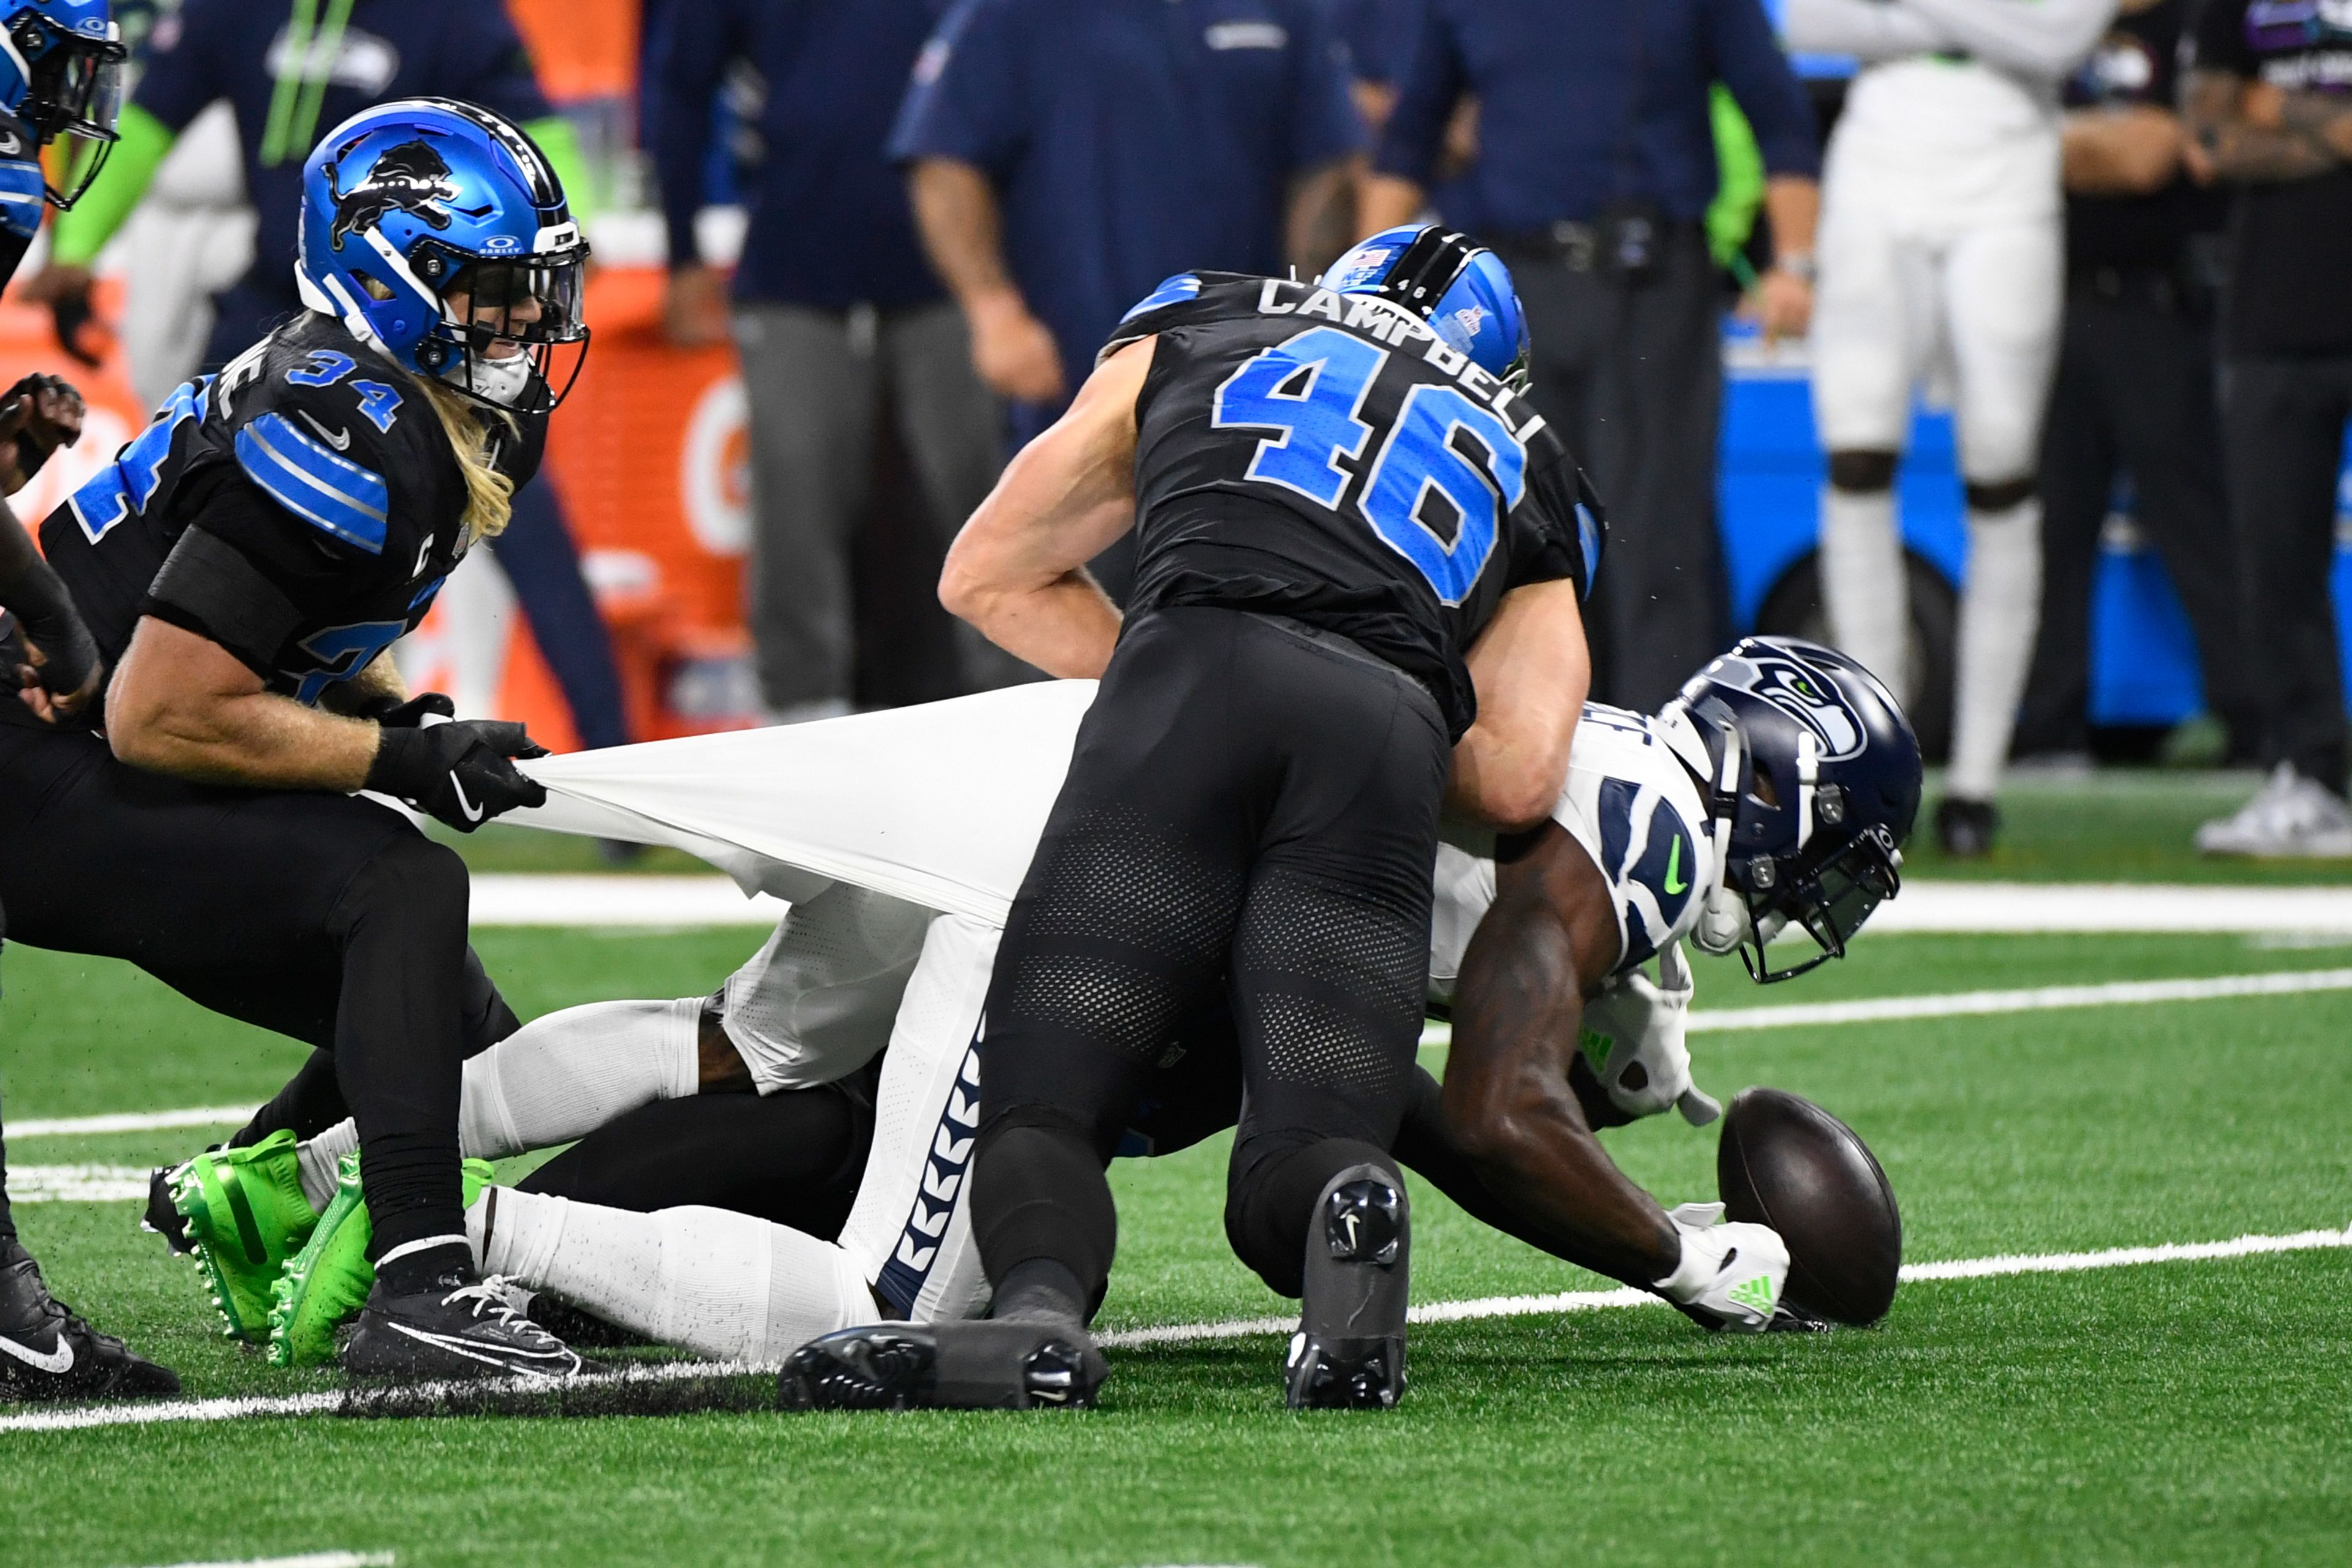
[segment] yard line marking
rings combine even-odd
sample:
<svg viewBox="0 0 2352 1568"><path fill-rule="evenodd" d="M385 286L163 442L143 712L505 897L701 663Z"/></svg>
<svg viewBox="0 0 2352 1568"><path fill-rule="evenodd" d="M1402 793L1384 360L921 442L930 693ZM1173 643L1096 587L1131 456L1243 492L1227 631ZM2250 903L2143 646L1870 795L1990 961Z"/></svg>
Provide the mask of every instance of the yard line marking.
<svg viewBox="0 0 2352 1568"><path fill-rule="evenodd" d="M174 1564L170 1568L390 1568L397 1561L393 1552L368 1552L330 1551L320 1552L262 1559L226 1560L216 1562Z"/></svg>
<svg viewBox="0 0 2352 1568"><path fill-rule="evenodd" d="M251 1120L252 1106L190 1108L158 1111L108 1114L74 1118L8 1121L4 1131L9 1140L45 1136L84 1136L215 1125L237 1127Z"/></svg>
<svg viewBox="0 0 2352 1568"><path fill-rule="evenodd" d="M2247 1235L2223 1241L2167 1244L2058 1254L2011 1255L1905 1265L1900 1274L1905 1282L2070 1272L2163 1263L2211 1260L2313 1250L2352 1248L2352 1227L2270 1236ZM0 1434L333 1414L349 1409L352 1395L345 1391L298 1394L106 1405L0 1416ZM1613 1289L1501 1297L1423 1304L1408 1314L1417 1323L1463 1321L1630 1307L1664 1306L1662 1299L1631 1287ZM1218 1322L1163 1325L1107 1333L1098 1342L1108 1349L1289 1333L1297 1327L1295 1318L1262 1318ZM677 1361L583 1377L562 1386L574 1388L774 1373L778 1364ZM480 1384L424 1384L392 1392L397 1396L428 1402L445 1392L479 1391Z"/></svg>
<svg viewBox="0 0 2352 1568"><path fill-rule="evenodd" d="M149 1173L145 1168L116 1165L17 1165L7 1171L8 1194L13 1203L145 1201L149 1194Z"/></svg>
<svg viewBox="0 0 2352 1568"><path fill-rule="evenodd" d="M1688 1016L1688 1029L1717 1032L2116 1005L2352 990L2352 969L2320 970L1935 994L1696 1012Z"/></svg>
<svg viewBox="0 0 2352 1568"><path fill-rule="evenodd" d="M1904 1282L2072 1272L2161 1263L2211 1260L2310 1250L2352 1248L2352 1226L2342 1230L2319 1229L2280 1236L2243 1236L2225 1241L2163 1245L2043 1255L2011 1255L1906 1265L1899 1275ZM1564 1313L1611 1308L1666 1305L1660 1298L1632 1287L1612 1289L1496 1298L1430 1304L1410 1310L1409 1321L1427 1323ZM1099 1342L1107 1347L1189 1342L1294 1331L1296 1318L1265 1318L1212 1323L1168 1325L1107 1334Z"/></svg>
<svg viewBox="0 0 2352 1568"><path fill-rule="evenodd" d="M1689 1016L1687 1026L1692 1031L1729 1032L2170 1002L2298 994L2352 990L2352 968L1864 999L1829 1003L1700 1011ZM10 1122L5 1130L8 1139L90 1135L208 1125L237 1126L250 1118L248 1108L209 1108ZM1424 1047L1449 1044L1450 1026L1436 1023L1422 1036Z"/></svg>

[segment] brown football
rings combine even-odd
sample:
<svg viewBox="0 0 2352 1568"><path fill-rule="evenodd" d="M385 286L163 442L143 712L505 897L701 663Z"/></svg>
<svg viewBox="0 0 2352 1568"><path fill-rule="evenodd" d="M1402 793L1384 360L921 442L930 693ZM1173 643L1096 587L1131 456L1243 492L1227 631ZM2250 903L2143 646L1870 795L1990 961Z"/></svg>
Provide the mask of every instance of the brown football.
<svg viewBox="0 0 2352 1568"><path fill-rule="evenodd" d="M1736 1095L1724 1118L1717 1159L1718 1189L1729 1219L1769 1225L1783 1237L1792 1260L1782 1300L1799 1311L1843 1324L1865 1327L1885 1315L1896 1289L1901 1256L1901 1221L1895 1195L1878 1162L1853 1130L1815 1104L1780 1090L1756 1086Z"/></svg>

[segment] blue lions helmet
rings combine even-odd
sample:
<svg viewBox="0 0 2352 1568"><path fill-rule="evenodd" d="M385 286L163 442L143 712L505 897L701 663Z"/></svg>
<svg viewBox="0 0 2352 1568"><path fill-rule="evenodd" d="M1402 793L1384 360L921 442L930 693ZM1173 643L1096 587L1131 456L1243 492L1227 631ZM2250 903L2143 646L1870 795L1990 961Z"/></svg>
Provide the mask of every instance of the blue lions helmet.
<svg viewBox="0 0 2352 1568"><path fill-rule="evenodd" d="M1911 832L1921 795L1922 760L1916 734L1888 689L1857 661L1826 647L1791 637L1746 637L1692 678L1659 717L1667 742L1706 784L1724 884L1711 893L1694 941L1706 951L1740 951L1753 978L1763 984L1791 978L1844 952L1846 943L1880 903L1899 892L1901 849ZM1806 961L1775 972L1764 951L1775 933L1790 925L1802 927L1822 951Z"/></svg>
<svg viewBox="0 0 2352 1568"><path fill-rule="evenodd" d="M126 53L106 0L0 0L0 105L18 117L44 144L67 135L90 144L68 160L64 189L47 187L47 198L61 208L70 207L94 179L116 139L116 121L121 104L121 74Z"/></svg>
<svg viewBox="0 0 2352 1568"><path fill-rule="evenodd" d="M1389 299L1427 321L1439 340L1515 389L1525 388L1528 377L1528 338L1524 315L1507 266L1495 254L1459 233L1433 226L1406 226L1385 230L1364 240L1333 264L1318 281L1324 287L1343 294L1367 294Z"/></svg>
<svg viewBox="0 0 2352 1568"><path fill-rule="evenodd" d="M543 413L559 405L575 379L590 336L581 314L583 277L590 247L571 216L560 182L542 153L516 125L478 105L415 97L367 109L331 132L306 161L296 280L308 307L331 316L405 369L438 380L478 400L520 413Z"/></svg>

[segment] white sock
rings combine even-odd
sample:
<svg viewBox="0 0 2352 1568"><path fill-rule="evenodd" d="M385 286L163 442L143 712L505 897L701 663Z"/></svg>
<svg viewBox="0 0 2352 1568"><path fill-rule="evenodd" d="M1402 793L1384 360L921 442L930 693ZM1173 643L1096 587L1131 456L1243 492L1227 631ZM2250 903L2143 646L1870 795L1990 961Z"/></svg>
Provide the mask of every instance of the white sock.
<svg viewBox="0 0 2352 1568"><path fill-rule="evenodd" d="M354 1120L347 1119L298 1146L298 1168L302 1193L312 1208L322 1213L338 1188L341 1156L357 1151L359 1141Z"/></svg>
<svg viewBox="0 0 2352 1568"><path fill-rule="evenodd" d="M1820 555L1823 593L1832 637L1837 647L1868 668L1901 700L1907 700L1909 626L1906 571L1892 490L1855 494L1825 485L1822 492Z"/></svg>
<svg viewBox="0 0 2352 1568"><path fill-rule="evenodd" d="M874 1320L879 1315L862 1275L839 1247L744 1215L705 1207L680 1207L646 1215L499 1188L468 1213L468 1228L485 1273L503 1275L656 1341L720 1359L773 1363L818 1335Z"/></svg>
<svg viewBox="0 0 2352 1568"><path fill-rule="evenodd" d="M1954 734L1947 786L1949 795L1978 801L1990 801L1998 790L2029 671L2038 622L2042 571L2040 500L2032 499L2000 511L1969 510L1969 557L1958 632Z"/></svg>
<svg viewBox="0 0 2352 1568"><path fill-rule="evenodd" d="M464 1063L460 1125L460 1149L468 1157L500 1158L576 1140L630 1110L656 1100L691 1096L698 1087L698 1024L702 997L668 1001L613 1001L575 1006L541 1017Z"/></svg>

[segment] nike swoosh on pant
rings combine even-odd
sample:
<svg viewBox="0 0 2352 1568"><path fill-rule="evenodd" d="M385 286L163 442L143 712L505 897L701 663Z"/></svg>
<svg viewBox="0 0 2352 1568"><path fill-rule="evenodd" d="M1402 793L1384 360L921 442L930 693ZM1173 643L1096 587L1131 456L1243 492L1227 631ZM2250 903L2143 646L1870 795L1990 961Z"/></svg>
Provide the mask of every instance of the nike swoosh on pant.
<svg viewBox="0 0 2352 1568"><path fill-rule="evenodd" d="M0 1336L0 1352L5 1353L39 1371L53 1374L62 1374L71 1369L75 1362L75 1351L69 1340L60 1333L56 1347L51 1352L38 1352L5 1336Z"/></svg>

